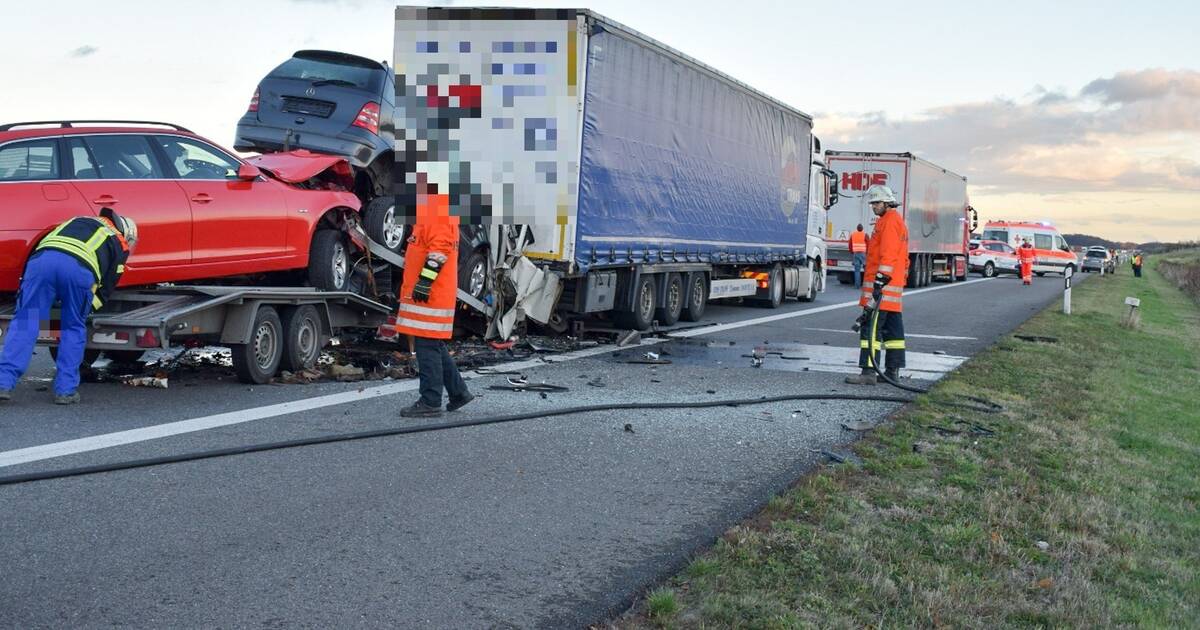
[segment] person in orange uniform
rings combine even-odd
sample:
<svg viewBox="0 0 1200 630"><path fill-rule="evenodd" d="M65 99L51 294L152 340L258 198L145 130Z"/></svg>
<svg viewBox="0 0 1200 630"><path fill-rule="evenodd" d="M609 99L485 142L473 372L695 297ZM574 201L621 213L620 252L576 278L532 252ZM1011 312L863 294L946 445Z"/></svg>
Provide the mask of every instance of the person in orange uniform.
<svg viewBox="0 0 1200 630"><path fill-rule="evenodd" d="M871 321L860 329L860 374L847 377L844 382L851 384L874 385L878 381L874 367L879 362L879 348L886 350L886 363L885 376L894 381L900 379L899 370L905 366L905 342L902 317L903 305L903 292L909 267L908 244L908 231L903 218L895 208L899 205L892 190L886 186L876 185L867 190L866 199L877 218L867 249L866 276L874 279L873 287L863 287L860 306L866 307L873 300L876 287L880 290L881 297Z"/></svg>
<svg viewBox="0 0 1200 630"><path fill-rule="evenodd" d="M398 306L396 332L413 337L419 373L419 399L400 413L401 417L429 417L442 415L442 390L448 393L447 412L456 410L474 400L444 342L452 337L457 295L457 254L459 238L458 218L449 213L449 195L427 180L425 173L418 173L415 223L405 255L406 261Z"/></svg>
<svg viewBox="0 0 1200 630"><path fill-rule="evenodd" d="M1022 281L1024 285L1032 285L1033 267L1036 258L1036 253L1034 247L1027 238L1018 250Z"/></svg>
<svg viewBox="0 0 1200 630"><path fill-rule="evenodd" d="M862 224L858 224L855 232L850 235L849 244L853 259L854 275L856 288L862 288L862 276L865 265L868 245L866 235Z"/></svg>

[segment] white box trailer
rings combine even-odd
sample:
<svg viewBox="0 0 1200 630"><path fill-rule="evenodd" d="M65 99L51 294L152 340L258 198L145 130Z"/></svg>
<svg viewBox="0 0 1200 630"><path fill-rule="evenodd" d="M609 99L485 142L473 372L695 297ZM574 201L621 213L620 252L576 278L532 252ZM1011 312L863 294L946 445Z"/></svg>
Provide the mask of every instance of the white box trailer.
<svg viewBox="0 0 1200 630"><path fill-rule="evenodd" d="M527 227L533 242L522 246L530 265L562 280L549 319L551 327L595 313L608 313L619 326L644 330L653 325L698 320L708 299L747 298L774 308L787 296L811 301L823 287L824 216L833 174L823 170L810 116L623 25L587 10L459 7L397 7L395 49L398 160L408 181L423 177L449 189L451 212L483 224Z"/></svg>
<svg viewBox="0 0 1200 630"><path fill-rule="evenodd" d="M966 178L910 153L831 151L825 153L827 167L835 172L840 200L828 211L828 268L845 284L851 283L853 276L852 256L849 251L849 236L861 223L869 236L877 219L865 201L865 193L872 185L886 185L894 191L900 204L898 210L904 217L909 233L910 268L908 287L927 286L935 277L952 282L966 279L968 243L974 212L969 203Z"/></svg>

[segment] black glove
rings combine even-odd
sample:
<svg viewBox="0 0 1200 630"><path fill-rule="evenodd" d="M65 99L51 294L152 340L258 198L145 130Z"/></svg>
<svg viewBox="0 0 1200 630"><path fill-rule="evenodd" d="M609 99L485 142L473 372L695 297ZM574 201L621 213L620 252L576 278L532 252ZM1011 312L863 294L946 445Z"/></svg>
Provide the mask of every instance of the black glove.
<svg viewBox="0 0 1200 630"><path fill-rule="evenodd" d="M883 287L888 285L891 281L891 277L886 275L882 273L877 273L874 284L874 288L882 290Z"/></svg>
<svg viewBox="0 0 1200 630"><path fill-rule="evenodd" d="M432 284L437 279L442 263L432 258L427 259L418 279L413 289L412 298L414 302L424 303L429 301L431 296Z"/></svg>

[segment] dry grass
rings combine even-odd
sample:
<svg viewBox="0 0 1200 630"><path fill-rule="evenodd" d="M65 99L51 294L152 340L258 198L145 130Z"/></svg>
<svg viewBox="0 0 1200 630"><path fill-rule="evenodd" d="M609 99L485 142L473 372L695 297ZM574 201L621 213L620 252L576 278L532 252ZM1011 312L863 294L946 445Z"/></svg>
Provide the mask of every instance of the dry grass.
<svg viewBox="0 0 1200 630"><path fill-rule="evenodd" d="M939 385L931 396L943 399L952 394L982 395L1006 405L1003 415L983 415L936 405L928 396L857 445L863 468L840 467L821 470L771 502L764 513L726 533L715 546L655 594L660 601L672 592L672 606L641 607L613 624L619 627L744 627L749 628L922 626L979 627L1197 627L1200 623L1200 487L1200 311L1154 271L1137 280L1128 274L1078 286L1073 317L1047 310L1018 332L1060 338L1056 345L1006 339ZM1142 299L1143 328L1132 332L1117 325L1126 294ZM995 435L944 435L926 428L932 424L950 427L959 419L987 425ZM919 454L912 449L918 441L932 446Z"/></svg>

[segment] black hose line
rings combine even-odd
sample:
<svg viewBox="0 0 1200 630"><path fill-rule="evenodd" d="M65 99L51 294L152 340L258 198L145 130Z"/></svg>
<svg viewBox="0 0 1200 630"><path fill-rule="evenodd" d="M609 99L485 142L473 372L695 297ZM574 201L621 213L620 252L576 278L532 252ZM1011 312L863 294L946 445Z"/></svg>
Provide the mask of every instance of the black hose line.
<svg viewBox="0 0 1200 630"><path fill-rule="evenodd" d="M36 481L80 476L252 453L316 445L496 424L590 412L624 410L730 407L790 401L823 400L845 400L908 403L914 399L897 396L838 394L803 394L744 399L735 399L689 402L622 403L588 405L443 423L435 423L389 429L340 434L286 441L266 443L104 464L21 474L0 477L0 486L12 485Z"/></svg>

